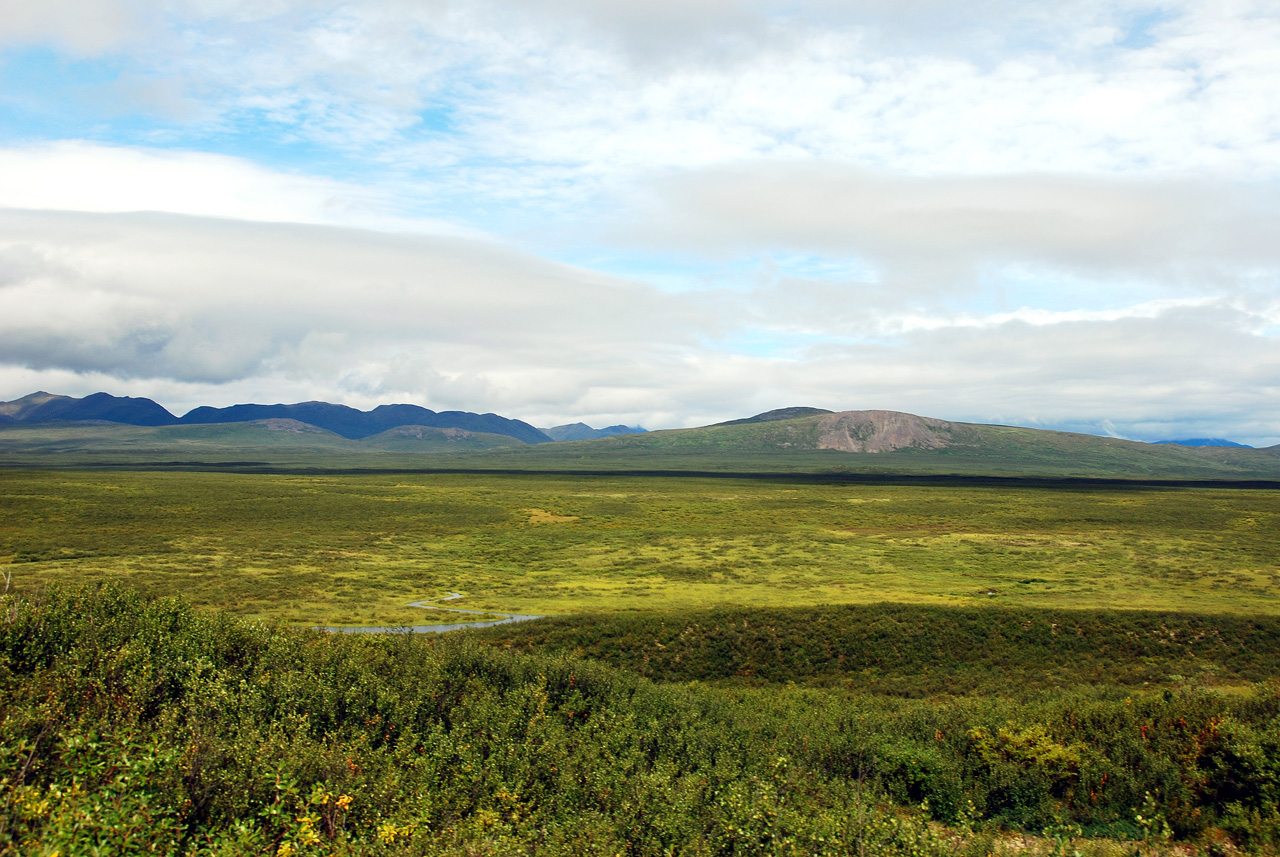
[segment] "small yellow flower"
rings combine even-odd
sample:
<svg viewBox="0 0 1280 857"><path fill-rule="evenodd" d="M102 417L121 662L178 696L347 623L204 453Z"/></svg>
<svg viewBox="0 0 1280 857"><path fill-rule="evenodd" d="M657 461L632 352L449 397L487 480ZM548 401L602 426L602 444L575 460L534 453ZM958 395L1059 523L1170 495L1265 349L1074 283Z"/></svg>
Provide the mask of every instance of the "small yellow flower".
<svg viewBox="0 0 1280 857"><path fill-rule="evenodd" d="M343 794L338 797L336 802L338 807L342 810L347 810L353 802L353 798L345 794Z"/></svg>

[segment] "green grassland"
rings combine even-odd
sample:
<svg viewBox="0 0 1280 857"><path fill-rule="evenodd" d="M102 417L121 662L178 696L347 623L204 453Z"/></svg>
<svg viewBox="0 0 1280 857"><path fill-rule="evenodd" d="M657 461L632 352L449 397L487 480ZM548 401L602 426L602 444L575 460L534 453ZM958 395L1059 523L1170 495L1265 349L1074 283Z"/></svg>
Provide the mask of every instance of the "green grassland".
<svg viewBox="0 0 1280 857"><path fill-rule="evenodd" d="M452 606L479 610L560 615L700 609L718 606L787 607L895 602L964 607L981 604L1051 608L1122 608L1280 616L1280 491L1191 487L984 485L842 484L794 479L480 474L388 474L338 475L17 470L0 473L0 568L23 593L53 582L117 581L156 594L181 594L199 606L222 607L243 616L323 625L412 624L443 620L404 605L458 591L466 597Z"/></svg>

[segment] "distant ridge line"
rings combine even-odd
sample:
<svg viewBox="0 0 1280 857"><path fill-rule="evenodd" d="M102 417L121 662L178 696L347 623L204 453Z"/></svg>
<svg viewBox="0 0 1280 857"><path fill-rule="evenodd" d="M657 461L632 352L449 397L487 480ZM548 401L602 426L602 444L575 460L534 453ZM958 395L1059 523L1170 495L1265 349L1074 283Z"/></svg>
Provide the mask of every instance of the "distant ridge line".
<svg viewBox="0 0 1280 857"><path fill-rule="evenodd" d="M1193 438L1189 439L1169 440L1154 441L1152 445L1177 445L1191 447L1203 447L1252 448L1252 446L1221 438Z"/></svg>
<svg viewBox="0 0 1280 857"><path fill-rule="evenodd" d="M221 462L172 460L165 462L75 464L77 470L132 471L164 470L217 471L288 475L360 475L439 474L444 475L573 476L733 479L805 484L983 486L1003 486L1037 488L1091 488L1125 490L1141 489L1214 488L1229 490L1280 490L1280 479L1177 478L1074 476L880 473L740 471L710 470L589 468L561 469L438 467L334 468L301 466L291 467L265 462ZM0 470L21 469L22 465L0 463Z"/></svg>
<svg viewBox="0 0 1280 857"><path fill-rule="evenodd" d="M273 419L296 420L353 440L358 440L406 425L419 425L431 428L455 428L473 432L503 435L531 444L551 442L551 438L530 424L491 413L481 414L459 411L436 412L419 406L404 404L381 405L367 412L348 406L315 401L292 404L240 404L222 408L199 406L180 418L149 398L121 397L99 392L80 399L40 391L10 402L0 402L0 424L27 424L64 421L81 422L99 420L146 427L250 422Z"/></svg>
<svg viewBox="0 0 1280 857"><path fill-rule="evenodd" d="M644 434L648 431L641 427L631 427L619 424L610 426L600 429L596 429L580 422L540 429L552 439L556 441L587 440L621 435Z"/></svg>
<svg viewBox="0 0 1280 857"><path fill-rule="evenodd" d="M808 417L833 414L834 412L827 409L803 406L791 406L768 411L746 418L732 420L713 424L707 427L737 426L757 423L778 421Z"/></svg>

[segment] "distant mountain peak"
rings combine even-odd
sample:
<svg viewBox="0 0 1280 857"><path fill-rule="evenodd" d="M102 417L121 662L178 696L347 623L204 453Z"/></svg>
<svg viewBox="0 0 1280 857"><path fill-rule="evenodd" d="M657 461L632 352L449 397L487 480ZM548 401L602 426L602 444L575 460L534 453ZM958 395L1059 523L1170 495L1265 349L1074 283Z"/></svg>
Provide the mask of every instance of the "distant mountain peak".
<svg viewBox="0 0 1280 857"><path fill-rule="evenodd" d="M19 421L23 420L23 414L30 412L31 410L54 400L69 400L70 397L55 395L40 390L12 401L6 402L0 402L0 415L6 416Z"/></svg>
<svg viewBox="0 0 1280 857"><path fill-rule="evenodd" d="M647 433L647 430L641 427L630 427L619 424L600 429L594 428L582 422L540 429L543 433L556 441L585 440L623 435Z"/></svg>
<svg viewBox="0 0 1280 857"><path fill-rule="evenodd" d="M832 414L833 412L826 409L802 406L791 406L767 411L754 416L715 424L717 426L728 426L777 421Z"/></svg>
<svg viewBox="0 0 1280 857"><path fill-rule="evenodd" d="M1191 438L1193 439L1165 440L1154 442L1157 445L1178 445L1190 447L1222 447L1245 448L1254 448L1248 445L1220 438Z"/></svg>
<svg viewBox="0 0 1280 857"><path fill-rule="evenodd" d="M95 393L80 399L39 391L13 401L0 403L0 414L15 422L29 423L67 421L72 422L103 421L142 426L160 426L176 424L178 418L150 398L134 397L117 397L103 392Z"/></svg>
<svg viewBox="0 0 1280 857"><path fill-rule="evenodd" d="M452 411L438 413L419 406L402 404L382 405L367 413L348 406L315 401L292 404L239 404L224 408L198 407L178 418L151 399L113 396L106 393L96 393L81 399L38 392L14 401L0 403L0 423L21 423L106 421L141 426L195 425L265 421L268 430L303 431L296 426L305 425L325 430L349 439L362 439L402 425L416 425L437 428L454 428L476 433L504 435L528 443L544 443L551 439L529 424L497 415Z"/></svg>

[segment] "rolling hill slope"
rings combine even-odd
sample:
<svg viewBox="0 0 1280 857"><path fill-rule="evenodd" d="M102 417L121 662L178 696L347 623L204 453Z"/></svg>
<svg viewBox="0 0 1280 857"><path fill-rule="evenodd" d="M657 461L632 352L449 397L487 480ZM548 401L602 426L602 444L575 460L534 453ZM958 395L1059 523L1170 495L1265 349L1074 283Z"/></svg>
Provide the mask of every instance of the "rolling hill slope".
<svg viewBox="0 0 1280 857"><path fill-rule="evenodd" d="M786 419L744 420L699 428L672 430L503 451L499 454L513 466L575 466L582 468L690 469L704 465L710 470L820 471L854 473L886 473L1024 475L1173 479L1280 479L1280 448L1200 447L1161 445L1050 430L952 422L891 411L844 411Z"/></svg>
<svg viewBox="0 0 1280 857"><path fill-rule="evenodd" d="M366 449L408 453L451 452L484 450L515 445L524 445L522 441L507 435L469 431L454 427L440 428L417 425L402 425L360 440L360 445Z"/></svg>
<svg viewBox="0 0 1280 857"><path fill-rule="evenodd" d="M189 466L346 469L423 467L423 456L477 451L524 443L508 436L449 428L402 426L357 441L300 421L283 418L270 418L244 422L146 427L110 423L104 424L71 423L0 426L0 467Z"/></svg>
<svg viewBox="0 0 1280 857"><path fill-rule="evenodd" d="M708 427L616 435L597 439L529 444L507 434L425 425L396 426L355 440L287 416L241 422L141 427L114 424L70 423L0 425L0 467L201 466L295 469L434 469L755 474L823 474L835 478L913 476L1017 477L1176 480L1280 480L1280 447L1265 448L1158 445L1058 431L953 422L891 411L824 412L816 409L790 409ZM786 411L808 413L788 420Z"/></svg>

